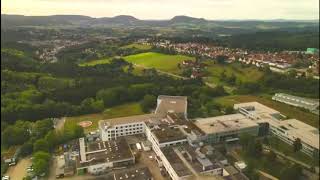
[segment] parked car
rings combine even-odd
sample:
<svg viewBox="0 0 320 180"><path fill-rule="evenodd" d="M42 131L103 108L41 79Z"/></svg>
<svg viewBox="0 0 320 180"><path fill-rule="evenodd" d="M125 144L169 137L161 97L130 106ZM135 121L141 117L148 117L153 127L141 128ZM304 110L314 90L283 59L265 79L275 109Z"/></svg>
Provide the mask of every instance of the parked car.
<svg viewBox="0 0 320 180"><path fill-rule="evenodd" d="M10 180L10 177L6 175L7 176L3 176L2 179L3 180Z"/></svg>
<svg viewBox="0 0 320 180"><path fill-rule="evenodd" d="M13 162L9 163L9 166L12 166L16 165L16 162Z"/></svg>

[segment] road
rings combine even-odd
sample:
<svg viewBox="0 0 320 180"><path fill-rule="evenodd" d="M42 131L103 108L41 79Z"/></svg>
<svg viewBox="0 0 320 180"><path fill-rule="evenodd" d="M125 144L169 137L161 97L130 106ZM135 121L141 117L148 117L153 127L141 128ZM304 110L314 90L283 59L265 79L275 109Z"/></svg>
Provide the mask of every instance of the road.
<svg viewBox="0 0 320 180"><path fill-rule="evenodd" d="M25 157L27 158L20 159L16 165L14 166L9 167L9 168L5 174L6 176L7 174L10 178L10 180L22 180L27 174L27 170L26 172L27 167L31 166L32 162L30 158L31 157Z"/></svg>
<svg viewBox="0 0 320 180"><path fill-rule="evenodd" d="M56 121L55 130L57 131L63 129L66 118L67 117L63 117L61 118Z"/></svg>
<svg viewBox="0 0 320 180"><path fill-rule="evenodd" d="M267 173L260 170L258 170L259 173L265 177L271 180L279 180L279 179Z"/></svg>

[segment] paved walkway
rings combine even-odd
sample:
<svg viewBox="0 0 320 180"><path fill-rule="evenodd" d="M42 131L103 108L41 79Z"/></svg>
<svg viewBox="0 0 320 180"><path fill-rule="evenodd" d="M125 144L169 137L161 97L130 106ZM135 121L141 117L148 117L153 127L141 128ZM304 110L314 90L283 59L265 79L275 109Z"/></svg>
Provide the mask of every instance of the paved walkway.
<svg viewBox="0 0 320 180"><path fill-rule="evenodd" d="M271 180L279 180L279 179L267 173L260 170L257 171L265 177L269 178Z"/></svg>
<svg viewBox="0 0 320 180"><path fill-rule="evenodd" d="M55 130L57 131L63 129L66 119L66 117L61 117L63 118L58 119L55 126Z"/></svg>

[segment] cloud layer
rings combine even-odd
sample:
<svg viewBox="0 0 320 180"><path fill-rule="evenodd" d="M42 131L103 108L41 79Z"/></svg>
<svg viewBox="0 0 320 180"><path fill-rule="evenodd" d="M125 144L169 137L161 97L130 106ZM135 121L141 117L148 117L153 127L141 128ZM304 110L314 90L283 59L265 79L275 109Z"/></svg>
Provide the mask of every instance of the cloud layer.
<svg viewBox="0 0 320 180"><path fill-rule="evenodd" d="M109 17L124 14L132 15L141 19L169 19L176 15L185 15L202 18L211 19L319 19L319 0L173 0L89 0L2 0L1 3L2 9L2 13L9 14L38 15L70 14L85 15L95 17Z"/></svg>

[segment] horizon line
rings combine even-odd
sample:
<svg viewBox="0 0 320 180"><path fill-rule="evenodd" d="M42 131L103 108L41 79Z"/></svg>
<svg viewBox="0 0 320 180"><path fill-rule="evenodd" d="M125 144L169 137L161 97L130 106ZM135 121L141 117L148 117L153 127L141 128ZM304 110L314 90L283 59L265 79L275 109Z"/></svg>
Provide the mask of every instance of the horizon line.
<svg viewBox="0 0 320 180"><path fill-rule="evenodd" d="M113 16L105 16L97 17L85 15L77 14L61 14L43 15L33 15L15 14L5 14L1 13L1 15L21 16L32 17L41 17L60 16L81 16L93 18L97 19L102 18L112 18L120 16L130 16L135 18L138 20L142 20L149 21L147 20L161 21L170 20L174 18L175 17L182 16L199 19L203 19L209 21L278 21L319 21L319 19L291 19L283 18L265 19L244 19L246 18L238 19L234 18L218 19L208 19L201 17L196 17L185 15L176 15L171 18L167 19L144 19L138 18L132 15L125 14L121 14Z"/></svg>

